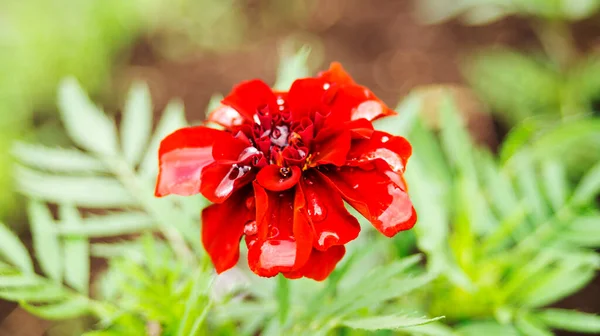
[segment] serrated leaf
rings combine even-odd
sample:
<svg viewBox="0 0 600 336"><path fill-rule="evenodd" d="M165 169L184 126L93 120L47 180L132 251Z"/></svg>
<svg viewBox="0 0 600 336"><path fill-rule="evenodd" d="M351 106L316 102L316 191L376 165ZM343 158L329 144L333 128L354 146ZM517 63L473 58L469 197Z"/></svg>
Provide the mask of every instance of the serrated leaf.
<svg viewBox="0 0 600 336"><path fill-rule="evenodd" d="M358 329L374 331L375 330L390 330L421 325L433 322L441 319L445 317L438 317L429 319L427 318L410 317L406 316L389 315L387 316L382 316L363 318L351 319L342 321L341 324L354 329Z"/></svg>
<svg viewBox="0 0 600 336"><path fill-rule="evenodd" d="M61 235L65 236L96 237L104 237L119 236L127 234L138 233L158 228L158 225L153 218L142 212L133 212L112 213L108 215L91 217L83 220L81 225L74 225L68 222L56 227L56 231Z"/></svg>
<svg viewBox="0 0 600 336"><path fill-rule="evenodd" d="M131 165L135 165L140 159L143 154L150 136L152 125L152 109L151 98L148 86L144 83L137 82L131 88L128 94L123 114L123 119L121 123L121 138L124 157Z"/></svg>
<svg viewBox="0 0 600 336"><path fill-rule="evenodd" d="M542 164L543 185L547 196L555 212L558 211L565 205L569 191L568 182L564 166L557 161L547 161Z"/></svg>
<svg viewBox="0 0 600 336"><path fill-rule="evenodd" d="M14 173L17 189L26 196L54 203L63 204L75 204L87 208L118 208L138 205L136 200L115 178L96 176L63 176L44 173L27 168L16 164Z"/></svg>
<svg viewBox="0 0 600 336"><path fill-rule="evenodd" d="M541 223L548 219L550 213L537 182L537 176L538 176L531 158L525 155L520 155L513 160L513 166L515 170L517 185L523 200L531 211L531 216L534 222Z"/></svg>
<svg viewBox="0 0 600 336"><path fill-rule="evenodd" d="M118 152L116 128L114 122L107 117L100 109L91 102L84 91L79 85L76 79L70 77L62 81L59 88L58 103L63 123L69 135L74 142L80 146L95 153L105 155L114 155Z"/></svg>
<svg viewBox="0 0 600 336"><path fill-rule="evenodd" d="M65 271L65 282L80 292L87 295L89 289L90 273L90 250L89 241L84 237L69 236L64 239ZM59 207L59 216L64 225L69 225L75 227L83 227L81 216L75 207L67 205L63 205Z"/></svg>
<svg viewBox="0 0 600 336"><path fill-rule="evenodd" d="M579 205L583 205L593 200L600 192L600 163L598 163L587 172L583 177L579 183L573 194L571 201L575 204Z"/></svg>
<svg viewBox="0 0 600 336"><path fill-rule="evenodd" d="M508 325L501 325L496 322L488 321L490 322L474 322L463 325L456 328L458 335L463 336L483 336L481 335L490 336L520 336L518 332L512 326Z"/></svg>
<svg viewBox="0 0 600 336"><path fill-rule="evenodd" d="M6 260L15 266L24 273L29 274L33 274L33 266L27 250L20 240L4 223L0 222L0 255Z"/></svg>
<svg viewBox="0 0 600 336"><path fill-rule="evenodd" d="M44 273L57 282L61 282L63 273L62 254L62 249L54 228L55 224L52 215L47 206L38 201L30 200L28 206L28 217L29 217L35 255Z"/></svg>
<svg viewBox="0 0 600 336"><path fill-rule="evenodd" d="M439 115L441 120L442 129L441 130L441 144L449 161L460 174L467 176L476 176L473 154L473 143L468 133L465 128L464 123L459 116L451 96L445 96L441 103Z"/></svg>
<svg viewBox="0 0 600 336"><path fill-rule="evenodd" d="M411 333L411 335L434 336L456 336L456 333L449 327L442 323L429 323L431 324L419 325L421 326L407 327L402 330Z"/></svg>
<svg viewBox="0 0 600 336"><path fill-rule="evenodd" d="M584 333L600 333L600 315L585 313L572 310L550 308L542 311L535 316L552 328Z"/></svg>
<svg viewBox="0 0 600 336"><path fill-rule="evenodd" d="M187 126L187 122L185 118L184 107L182 102L178 100L174 100L169 103L165 109L148 147L148 148L139 168L139 174L146 179L155 179L158 171L158 151L161 140L174 131L180 128Z"/></svg>
<svg viewBox="0 0 600 336"><path fill-rule="evenodd" d="M515 323L516 328L524 335L531 336L553 336L554 334L547 328L533 317L528 315L521 315L516 318Z"/></svg>
<svg viewBox="0 0 600 336"><path fill-rule="evenodd" d="M21 142L17 142L12 149L12 154L22 163L28 166L49 171L65 173L81 173L104 172L108 171L107 167L103 165L101 161L81 151L76 149L54 148L36 144L29 144Z"/></svg>
<svg viewBox="0 0 600 336"><path fill-rule="evenodd" d="M280 61L277 75L277 79L273 87L273 89L280 91L287 91L295 80L299 78L310 77L310 71L307 64L307 61L311 51L310 47L306 45L302 46L298 51L294 52L291 49L291 40L288 40L281 49L280 54Z"/></svg>
<svg viewBox="0 0 600 336"><path fill-rule="evenodd" d="M66 300L57 303L53 303L37 306L32 305L26 302L20 302L21 306L30 313L47 320L61 320L79 317L85 315L90 311L89 299L79 296L67 298Z"/></svg>
<svg viewBox="0 0 600 336"><path fill-rule="evenodd" d="M57 301L67 297L68 293L60 286L52 284L44 284L44 285L32 287L17 287L0 289L0 298L11 301L43 302Z"/></svg>

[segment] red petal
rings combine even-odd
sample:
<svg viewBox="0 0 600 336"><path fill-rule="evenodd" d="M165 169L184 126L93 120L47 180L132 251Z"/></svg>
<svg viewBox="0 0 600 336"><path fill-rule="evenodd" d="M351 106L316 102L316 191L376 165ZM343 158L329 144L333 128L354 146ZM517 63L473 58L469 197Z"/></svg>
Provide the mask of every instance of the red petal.
<svg viewBox="0 0 600 336"><path fill-rule="evenodd" d="M327 90L324 86L325 82L321 79L313 78L305 78L294 81L289 91L287 99L288 104L291 114L293 120L299 121L303 118L307 117L311 117L311 113L319 111L328 111L328 107L325 103L327 98L326 94Z"/></svg>
<svg viewBox="0 0 600 336"><path fill-rule="evenodd" d="M245 202L252 192L252 188L248 187L234 195L221 204L213 204L206 208L202 212L202 242L215 267L217 273L221 273L231 268L237 263L239 256L239 243L244 231L245 225L253 221L255 216L254 209L250 210L245 206Z"/></svg>
<svg viewBox="0 0 600 336"><path fill-rule="evenodd" d="M155 191L155 195L159 197L171 194L186 195L192 195L200 192L201 176L201 172L203 168L214 161L212 155L212 147L216 138L226 133L222 131L201 126L179 129L162 140L159 150L159 173Z"/></svg>
<svg viewBox="0 0 600 336"><path fill-rule="evenodd" d="M240 165L234 162L215 162L205 167L202 171L202 178L200 188L200 192L213 203L222 203L235 191L252 181L255 175L254 169L249 165Z"/></svg>
<svg viewBox="0 0 600 336"><path fill-rule="evenodd" d="M309 259L303 267L296 271L284 273L284 276L291 279L296 279L301 277L305 277L313 279L317 281L324 281L334 269L337 264L343 257L345 253L345 248L342 244L341 245L333 246L325 251L321 251L313 249Z"/></svg>
<svg viewBox="0 0 600 336"><path fill-rule="evenodd" d="M313 155L311 166L330 164L338 166L345 165L347 154L350 149L351 143L351 135L350 131L344 128L325 128L319 132L312 142L313 145L311 151Z"/></svg>
<svg viewBox="0 0 600 336"><path fill-rule="evenodd" d="M248 262L251 270L260 276L269 277L273 276L280 272L289 272L301 268L309 258L312 247L312 230L305 215L302 210L304 206L304 197L301 191L270 192L262 188L258 183L254 183L256 207L257 235L246 240L248 247Z"/></svg>
<svg viewBox="0 0 600 336"><path fill-rule="evenodd" d="M355 239L358 235L360 231L360 225L356 218L351 215L345 208L341 195L336 191L332 191L329 185L321 175L310 170L304 173L300 186L306 198L306 209L308 217L313 227L315 234L313 245L316 249L323 251L328 249L334 245L343 245Z"/></svg>
<svg viewBox="0 0 600 336"><path fill-rule="evenodd" d="M322 78L328 82L333 83L347 85L351 85L356 83L354 81L351 77L345 70L339 62L331 62L329 70L325 71L319 73L318 77Z"/></svg>
<svg viewBox="0 0 600 336"><path fill-rule="evenodd" d="M266 106L273 109L277 109L277 104L275 95L269 86L260 80L252 80L243 82L234 87L230 94L222 101L223 104L231 107L247 120L252 121L255 114L259 108Z"/></svg>
<svg viewBox="0 0 600 336"><path fill-rule="evenodd" d="M384 132L378 131L373 131L369 139L356 139L352 141L352 145L347 158L348 160L347 165L359 165L379 159L384 160L394 172L403 173L408 160L412 153L412 148L410 144L405 138L398 136L394 136Z"/></svg>
<svg viewBox="0 0 600 336"><path fill-rule="evenodd" d="M216 123L225 127L229 128L243 124L245 118L233 108L225 105L221 105L210 113L205 121Z"/></svg>
<svg viewBox="0 0 600 336"><path fill-rule="evenodd" d="M257 182L266 189L272 191L281 191L289 189L296 185L302 174L301 169L296 166L287 167L283 168L277 165L273 164L261 169L256 177ZM287 169L288 173L285 177L281 174L282 169Z"/></svg>
<svg viewBox="0 0 600 336"><path fill-rule="evenodd" d="M331 184L341 192L343 198L374 225L374 227L385 235L391 237L400 231L407 230L413 227L416 221L416 214L407 192L395 183L391 177L396 174L391 171L383 172L377 169L367 171L359 168L351 167L342 167L334 170L324 171Z"/></svg>
<svg viewBox="0 0 600 336"><path fill-rule="evenodd" d="M338 89L332 107L332 115L339 116L346 115L347 120L357 120L363 118L369 120L374 120L384 116L395 115L394 111L390 109L367 88L356 84L349 74L343 68L340 63L335 62L330 65L329 70L320 73L319 78L330 84L332 88L337 87Z"/></svg>

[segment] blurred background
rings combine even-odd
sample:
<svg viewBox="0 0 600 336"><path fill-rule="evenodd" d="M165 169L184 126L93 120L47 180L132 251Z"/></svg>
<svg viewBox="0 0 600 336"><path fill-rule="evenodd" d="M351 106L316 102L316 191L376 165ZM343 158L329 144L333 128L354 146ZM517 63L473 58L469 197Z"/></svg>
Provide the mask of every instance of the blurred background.
<svg viewBox="0 0 600 336"><path fill-rule="evenodd" d="M117 118L129 87L136 79L148 82L156 115L174 98L182 98L189 120L201 120L212 94L226 94L235 83L250 78L260 78L272 84L275 80L280 55L293 54L304 44L311 48L309 65L313 72L327 68L330 61L340 61L357 82L369 87L390 106L395 106L402 98L415 89L431 95L421 112L434 128L438 122L434 114L426 115L435 107L440 87L451 92L475 140L495 151L510 129L524 122L543 120L535 130L570 121L574 116L592 118L600 113L600 0L310 0L304 1L278 0L3 0L0 4L0 208L0 218L27 239L27 223L22 201L12 189L11 148L14 139L29 140L52 146L71 146L56 112L56 96L59 80L68 75L74 75L94 100ZM44 330L45 323L15 309L15 305L2 301L0 305L0 335L42 335L31 330ZM581 152L569 173L574 180L599 157L600 132L591 132L584 145L572 150ZM560 304L568 308L583 307L592 312L600 312L600 286L597 278L586 290ZM30 332L23 328L24 319L30 319Z"/></svg>

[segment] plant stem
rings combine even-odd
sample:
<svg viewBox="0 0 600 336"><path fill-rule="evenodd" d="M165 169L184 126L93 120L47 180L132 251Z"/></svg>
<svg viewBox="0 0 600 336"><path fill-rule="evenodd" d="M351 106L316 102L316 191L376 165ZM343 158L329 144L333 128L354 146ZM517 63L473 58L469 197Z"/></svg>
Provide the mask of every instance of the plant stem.
<svg viewBox="0 0 600 336"><path fill-rule="evenodd" d="M567 69L577 57L578 52L569 28L568 23L561 21L539 20L532 23L533 29L536 34L549 58L563 71Z"/></svg>

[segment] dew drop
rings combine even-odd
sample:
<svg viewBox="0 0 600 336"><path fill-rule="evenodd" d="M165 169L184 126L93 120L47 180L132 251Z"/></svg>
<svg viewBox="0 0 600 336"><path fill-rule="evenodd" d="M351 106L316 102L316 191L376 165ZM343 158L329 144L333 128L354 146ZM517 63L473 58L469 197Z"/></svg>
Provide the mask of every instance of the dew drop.
<svg viewBox="0 0 600 336"><path fill-rule="evenodd" d="M250 235L254 235L256 234L258 230L256 221L255 220L251 220L246 223L243 230L244 234L250 236Z"/></svg>
<svg viewBox="0 0 600 336"><path fill-rule="evenodd" d="M240 175L240 171L239 167L235 164L233 164L229 174L228 177L228 178L232 180L236 179Z"/></svg>
<svg viewBox="0 0 600 336"><path fill-rule="evenodd" d="M330 84L329 83L325 83L323 86L323 88L324 90L328 90L330 88Z"/></svg>
<svg viewBox="0 0 600 336"><path fill-rule="evenodd" d="M279 231L278 228L274 227L271 227L269 231L269 237L268 237L269 239L277 237L279 235Z"/></svg>
<svg viewBox="0 0 600 336"><path fill-rule="evenodd" d="M311 220L314 222L319 222L325 220L327 217L327 210L325 206L316 198L311 198L310 203L308 210L308 214L311 216Z"/></svg>
<svg viewBox="0 0 600 336"><path fill-rule="evenodd" d="M390 140L388 136L384 136L381 138L381 142L384 143L388 142Z"/></svg>
<svg viewBox="0 0 600 336"><path fill-rule="evenodd" d="M339 241L339 237L337 233L331 232L323 231L319 237L318 242L319 245L322 246L331 245L336 243Z"/></svg>

